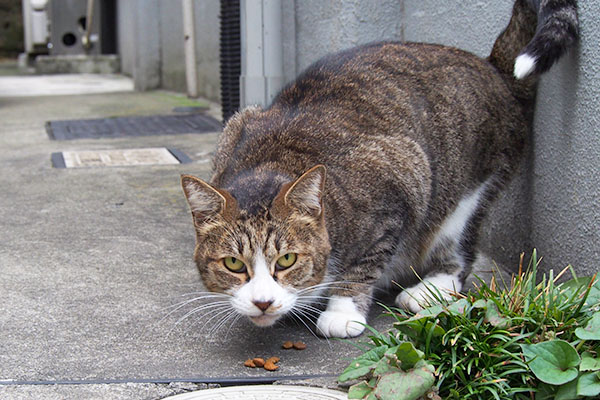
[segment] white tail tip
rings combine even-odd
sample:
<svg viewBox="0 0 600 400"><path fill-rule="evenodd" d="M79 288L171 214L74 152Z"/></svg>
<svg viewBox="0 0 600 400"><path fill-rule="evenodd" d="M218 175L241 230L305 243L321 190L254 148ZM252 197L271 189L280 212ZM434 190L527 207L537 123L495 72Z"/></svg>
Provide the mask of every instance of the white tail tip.
<svg viewBox="0 0 600 400"><path fill-rule="evenodd" d="M536 65L536 59L531 56L527 54L522 54L517 57L515 61L514 72L514 76L518 79L522 79L526 77L531 74L534 70Z"/></svg>

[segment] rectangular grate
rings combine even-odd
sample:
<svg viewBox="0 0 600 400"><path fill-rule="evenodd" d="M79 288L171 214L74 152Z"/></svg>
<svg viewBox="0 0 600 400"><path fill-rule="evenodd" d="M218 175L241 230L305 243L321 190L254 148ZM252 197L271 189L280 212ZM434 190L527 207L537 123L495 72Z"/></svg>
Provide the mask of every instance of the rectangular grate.
<svg viewBox="0 0 600 400"><path fill-rule="evenodd" d="M94 119L50 121L46 123L46 129L50 138L56 140L88 139L103 138L115 138L137 136L164 135L217 132L222 128L221 123L212 117L200 114L185 114L183 115L149 116L123 117Z"/></svg>
<svg viewBox="0 0 600 400"><path fill-rule="evenodd" d="M181 152L175 149L159 148L145 148L143 149L122 149L100 150L65 151L58 153L53 153L51 157L53 167L58 168L75 168L98 167L130 166L151 165L170 165L191 162L191 159Z"/></svg>

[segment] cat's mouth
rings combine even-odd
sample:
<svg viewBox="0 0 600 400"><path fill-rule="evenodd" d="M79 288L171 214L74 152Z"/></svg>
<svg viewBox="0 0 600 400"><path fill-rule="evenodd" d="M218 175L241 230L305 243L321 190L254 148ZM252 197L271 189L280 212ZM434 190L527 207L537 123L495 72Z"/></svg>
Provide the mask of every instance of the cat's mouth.
<svg viewBox="0 0 600 400"><path fill-rule="evenodd" d="M279 315L267 314L263 314L259 316L253 316L249 317L252 322L256 325L261 327L265 327L273 325L279 318Z"/></svg>

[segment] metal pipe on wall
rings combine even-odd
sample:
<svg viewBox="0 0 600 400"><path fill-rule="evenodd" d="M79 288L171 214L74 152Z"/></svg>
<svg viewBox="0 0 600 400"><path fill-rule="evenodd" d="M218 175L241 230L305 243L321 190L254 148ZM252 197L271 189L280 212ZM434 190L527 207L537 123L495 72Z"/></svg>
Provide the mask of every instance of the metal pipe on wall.
<svg viewBox="0 0 600 400"><path fill-rule="evenodd" d="M187 96L194 98L198 97L198 84L197 71L196 48L195 28L194 7L193 0L182 0L184 39L185 67L186 74Z"/></svg>
<svg viewBox="0 0 600 400"><path fill-rule="evenodd" d="M283 63L282 18L282 9L281 0L241 0L241 31L242 53L242 74L240 78L240 103L242 107L253 104L265 106L269 104L282 87L284 82Z"/></svg>

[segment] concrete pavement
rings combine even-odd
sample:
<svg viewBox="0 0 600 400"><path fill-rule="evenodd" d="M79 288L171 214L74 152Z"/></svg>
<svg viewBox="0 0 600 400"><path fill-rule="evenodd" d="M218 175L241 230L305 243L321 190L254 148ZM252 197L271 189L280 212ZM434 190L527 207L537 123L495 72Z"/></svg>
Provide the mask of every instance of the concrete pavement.
<svg viewBox="0 0 600 400"><path fill-rule="evenodd" d="M197 313L184 318L198 303L191 301L202 288L192 257L194 242L191 218L179 184L179 174L186 173L209 178L210 160L219 132L111 139L50 140L43 126L50 120L170 114L176 106L191 105L185 97L165 92L133 93L123 77L69 77L74 94L53 96L54 77L44 92L41 77L34 81L26 77L0 77L0 89L7 78L22 92L0 95L0 399L156 399L217 384L264 383L277 382L334 387L336 377L359 351L347 341L317 339L304 324L289 320L268 329L257 328L245 320L219 325L219 315ZM194 162L181 165L150 165L65 169L52 168L51 153L66 151L131 149L157 147L175 148L187 154ZM244 359L256 357L281 356L277 372L242 367ZM302 340L308 345L304 351L282 350L281 345L286 340ZM389 327L389 320L377 317L382 310L374 310L369 323L381 331ZM211 104L209 112L220 120L218 105ZM115 93L115 80L126 84ZM102 81L109 92L102 94ZM93 93L84 93L92 85Z"/></svg>
<svg viewBox="0 0 600 400"><path fill-rule="evenodd" d="M347 342L318 339L302 324L289 321L269 329L260 329L245 321L215 329L219 318L206 323L212 315L197 315L181 320L194 306L193 302L168 315L173 306L194 297L194 293L202 289L192 257L194 243L192 222L178 182L180 173L191 173L208 179L210 165L209 160L219 133L60 141L50 141L43 127L48 120L134 115L169 114L174 107L188 100L166 92L136 93L125 88L122 92L47 96L28 87L25 77L21 77L22 91L36 91L36 96L0 95L0 349L0 398L5 399L120 399L155 399L216 383L295 381L317 376L331 384L357 350ZM55 151L164 147L182 150L194 161L189 164L67 169L53 169L50 158ZM244 368L241 363L251 356L281 356L280 369L275 372ZM303 340L309 347L303 351L283 351L280 344L286 340ZM213 105L211 111L218 119L218 107Z"/></svg>

